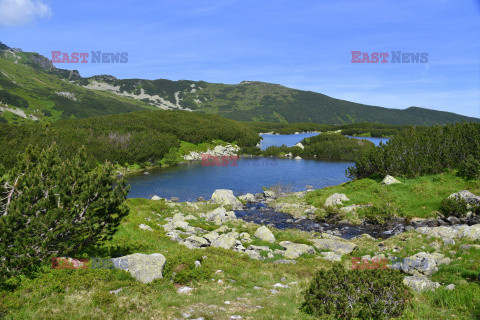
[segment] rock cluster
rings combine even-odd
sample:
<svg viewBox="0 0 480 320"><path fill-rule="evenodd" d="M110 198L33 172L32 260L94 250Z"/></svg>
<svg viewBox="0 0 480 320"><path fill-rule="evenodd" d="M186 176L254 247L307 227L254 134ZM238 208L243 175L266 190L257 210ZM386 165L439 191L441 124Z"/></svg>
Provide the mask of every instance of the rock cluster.
<svg viewBox="0 0 480 320"><path fill-rule="evenodd" d="M183 158L188 161L198 160L202 160L202 155L205 154L212 156L219 156L217 157L226 156L236 156L241 148L229 144L225 146L217 145L213 150L211 149L206 150L208 151L202 152L203 153L193 151L188 154L189 155L184 155Z"/></svg>
<svg viewBox="0 0 480 320"><path fill-rule="evenodd" d="M446 258L444 254L438 253L433 253L431 254L423 252L420 252L412 256L403 259L403 261L392 264L390 268L401 270L406 273L419 277L426 276L430 276L438 270L438 266L442 264L448 264L452 261L448 258Z"/></svg>
<svg viewBox="0 0 480 320"><path fill-rule="evenodd" d="M475 240L480 239L480 224L470 226L466 225L442 226L440 227L419 227L414 230L418 233L429 235L440 238L444 241L448 239L461 238L466 238L471 240Z"/></svg>

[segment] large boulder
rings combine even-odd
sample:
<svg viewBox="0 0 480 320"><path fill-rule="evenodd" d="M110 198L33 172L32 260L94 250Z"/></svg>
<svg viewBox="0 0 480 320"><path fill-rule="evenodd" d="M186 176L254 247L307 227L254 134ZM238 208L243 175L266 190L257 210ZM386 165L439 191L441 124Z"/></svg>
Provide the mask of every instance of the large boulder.
<svg viewBox="0 0 480 320"><path fill-rule="evenodd" d="M355 244L351 242L332 239L325 239L321 238L323 239L310 239L313 243L314 247L320 250L328 250L340 255L346 254L350 254L357 247L356 244Z"/></svg>
<svg viewBox="0 0 480 320"><path fill-rule="evenodd" d="M204 238L210 242L211 243L217 239L219 238L219 234L215 231L213 231L203 235L203 239Z"/></svg>
<svg viewBox="0 0 480 320"><path fill-rule="evenodd" d="M437 253L431 254L423 252L420 252L412 256L406 258L401 261L392 264L390 268L401 270L406 273L416 276L429 276L438 271L438 265L450 263L450 259L441 254Z"/></svg>
<svg viewBox="0 0 480 320"><path fill-rule="evenodd" d="M253 194L249 193L246 194L238 197L242 200L248 202L255 202L256 200L255 196Z"/></svg>
<svg viewBox="0 0 480 320"><path fill-rule="evenodd" d="M407 276L405 277L404 278L404 284L413 289L414 291L419 292L425 290L429 290L433 291L441 286L438 282L434 282L427 278L428 277L420 276Z"/></svg>
<svg viewBox="0 0 480 320"><path fill-rule="evenodd" d="M286 250L283 254L285 258L290 259L295 259L306 253L309 254L313 255L316 253L315 249L311 246L304 244L295 243L288 241L283 241L279 243L282 247L286 249Z"/></svg>
<svg viewBox="0 0 480 320"><path fill-rule="evenodd" d="M214 240L211 244L212 247L218 247L226 249L232 249L234 248L236 244L236 240L232 237L226 234L223 234L218 237L218 238Z"/></svg>
<svg viewBox="0 0 480 320"><path fill-rule="evenodd" d="M467 190L462 190L464 191L459 191L461 192L451 194L448 198L459 199L463 199L469 205L473 206L480 205L480 198L469 191Z"/></svg>
<svg viewBox="0 0 480 320"><path fill-rule="evenodd" d="M381 183L384 185L388 185L401 183L401 182L393 177L394 176L387 175L382 181Z"/></svg>
<svg viewBox="0 0 480 320"><path fill-rule="evenodd" d="M242 207L242 203L235 197L232 190L222 189L216 189L212 195L211 200L222 205L231 205L235 208L240 208Z"/></svg>
<svg viewBox="0 0 480 320"><path fill-rule="evenodd" d="M151 255L137 253L129 255L118 258L113 258L112 261L114 268L128 271L135 279L144 283L149 283L155 280L163 277L162 272L163 272L163 268L166 262L166 259L163 254L158 253L150 254Z"/></svg>
<svg viewBox="0 0 480 320"><path fill-rule="evenodd" d="M225 222L225 221L232 220L236 219L236 214L232 211L226 211L226 209L222 206L212 211L207 213L206 218L208 220L216 222L214 223L218 225L219 225Z"/></svg>
<svg viewBox="0 0 480 320"><path fill-rule="evenodd" d="M328 207L333 206L340 205L344 204L341 202L345 201L349 201L350 199L344 194L334 193L334 194L327 198L325 202L325 206Z"/></svg>
<svg viewBox="0 0 480 320"><path fill-rule="evenodd" d="M300 142L299 142L293 146L301 148L303 150L304 149L304 145Z"/></svg>
<svg viewBox="0 0 480 320"><path fill-rule="evenodd" d="M185 242L189 242L193 248L201 248L206 247L210 245L210 242L206 239L202 237L196 236L191 236L187 238L186 237Z"/></svg>
<svg viewBox="0 0 480 320"><path fill-rule="evenodd" d="M257 238L261 240L273 243L275 242L275 237L271 231L265 226L260 226L256 231L254 235Z"/></svg>

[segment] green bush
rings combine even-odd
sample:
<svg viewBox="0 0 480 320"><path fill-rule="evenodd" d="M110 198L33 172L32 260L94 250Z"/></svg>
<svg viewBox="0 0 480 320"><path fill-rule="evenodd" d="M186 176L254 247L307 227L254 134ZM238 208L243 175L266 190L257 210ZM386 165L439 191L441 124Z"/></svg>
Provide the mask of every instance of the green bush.
<svg viewBox="0 0 480 320"><path fill-rule="evenodd" d="M412 295L403 282L403 276L399 271L391 269L379 269L363 270L359 269L347 270L338 262L333 265L332 269L326 270L322 269L317 272L309 287L304 293L305 300L300 308L305 312L320 317L328 317L338 319L382 319L400 316L407 306Z"/></svg>
<svg viewBox="0 0 480 320"><path fill-rule="evenodd" d="M400 214L400 211L397 206L391 202L384 202L386 203L365 208L364 211L364 216L365 220L373 223L382 224L386 223L396 216Z"/></svg>
<svg viewBox="0 0 480 320"><path fill-rule="evenodd" d="M461 163L469 164L469 169L476 167L475 161L467 160L480 155L480 123L467 123L451 124L443 126L435 126L419 130L414 128L402 132L391 139L385 144L373 148L355 160L355 167L348 168L348 175L353 178L382 177L387 175L412 177L440 173L448 169L459 169Z"/></svg>
<svg viewBox="0 0 480 320"><path fill-rule="evenodd" d="M304 149L300 155L303 157L314 157L319 160L336 160L351 161L356 159L375 147L375 146L372 142L362 139L350 138L340 134L324 133L308 138L303 139L302 142Z"/></svg>
<svg viewBox="0 0 480 320"><path fill-rule="evenodd" d="M203 259L203 252L192 252L187 255L177 255L173 257L167 257L167 261L164 270L164 278L169 278L175 283L183 284L187 284L193 281L198 281L211 278L213 272L211 268L204 266ZM201 266L199 267L195 266L195 261L201 261Z"/></svg>
<svg viewBox="0 0 480 320"><path fill-rule="evenodd" d="M468 210L468 206L467 203L464 199L460 198L447 198L442 201L441 208L441 210L442 214L448 217L449 216L453 216L461 218L465 216Z"/></svg>
<svg viewBox="0 0 480 320"><path fill-rule="evenodd" d="M53 145L44 150L29 147L24 155L20 157L17 165L0 178L1 189L0 216L0 280L20 274L27 274L35 269L51 256L69 255L95 244L111 239L122 218L128 214L128 209L123 204L128 192L124 179L114 183L117 185L113 187L113 167L109 165L98 165L88 161L83 147L75 157L61 161L57 145Z"/></svg>
<svg viewBox="0 0 480 320"><path fill-rule="evenodd" d="M473 156L474 155L470 155L460 164L459 171L459 175L467 179L476 179L480 178L480 161Z"/></svg>

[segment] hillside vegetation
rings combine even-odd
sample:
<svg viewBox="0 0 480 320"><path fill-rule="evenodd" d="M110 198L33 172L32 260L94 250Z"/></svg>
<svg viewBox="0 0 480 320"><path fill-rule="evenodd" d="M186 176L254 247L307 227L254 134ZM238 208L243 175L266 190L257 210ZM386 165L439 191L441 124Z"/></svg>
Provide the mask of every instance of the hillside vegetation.
<svg viewBox="0 0 480 320"><path fill-rule="evenodd" d="M72 157L83 144L87 148L88 158L100 162L108 161L119 165L132 164L152 164L157 163L161 160L172 150L180 147L182 141L193 144L210 143L214 140L236 143L241 147L251 147L256 145L261 138L252 130L238 122L213 115L207 115L183 111L164 111L158 110L89 118L62 120L47 124L35 123L22 125L0 124L0 163L7 167L13 166L17 160L17 155L22 153L28 145L38 146L44 148L55 142L58 146L62 157Z"/></svg>
<svg viewBox="0 0 480 320"><path fill-rule="evenodd" d="M0 97L1 107L0 122L17 123L34 120L47 123L53 120L115 114L150 109L186 110L218 115L235 120L252 122L297 123L302 122L303 132L316 127L307 124L346 124L363 122L382 123L393 125L430 125L466 121L479 122L480 120L451 113L413 107L403 110L393 109L361 104L333 98L319 93L288 88L281 85L254 81L244 81L239 84L227 84L185 80L173 81L165 79L150 80L142 79L117 79L113 76L103 75L84 78L76 71L56 69L48 59L36 53L18 51L1 44L0 49ZM380 131L375 134L391 134L386 131Z"/></svg>
<svg viewBox="0 0 480 320"><path fill-rule="evenodd" d="M355 168L350 168L350 176L358 178L362 178L375 176L380 177L387 175L414 177L422 175L440 173L447 169L459 169L466 166L471 167L480 166L477 162L480 157L480 123L463 123L443 126L436 126L421 130L412 128L391 139L386 143L371 150L356 161Z"/></svg>

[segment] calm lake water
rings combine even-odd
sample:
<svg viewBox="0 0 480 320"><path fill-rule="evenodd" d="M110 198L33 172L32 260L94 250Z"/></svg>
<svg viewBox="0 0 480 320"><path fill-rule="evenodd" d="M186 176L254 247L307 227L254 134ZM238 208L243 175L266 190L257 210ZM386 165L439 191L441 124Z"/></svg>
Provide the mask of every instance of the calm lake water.
<svg viewBox="0 0 480 320"><path fill-rule="evenodd" d="M215 189L230 189L237 195L262 192L262 187L267 187L278 184L286 185L293 191L299 191L306 190L306 186L311 186L315 189L340 184L349 180L345 175L345 170L354 163L349 162L331 162L311 160L298 160L255 157L251 158L241 158L235 163L231 162L228 166L202 166L200 161L181 165L171 168L152 170L148 176L143 174L129 177L128 180L131 186L129 197L136 197L149 198L154 195L166 198L177 197L182 201L195 201L198 196L209 200ZM277 135L265 134L261 143L263 148L273 145L285 145L292 146L304 138L316 135L318 133L303 133L288 135ZM388 139L372 138L366 138L376 144Z"/></svg>
<svg viewBox="0 0 480 320"><path fill-rule="evenodd" d="M291 187L292 191L299 191L306 190L306 186L312 186L318 188L340 184L349 180L345 175L345 170L354 163L347 162L330 162L310 160L302 160L267 158L240 158L235 166L230 165L226 166L202 166L201 161L180 165L176 167L152 171L147 175L131 176L128 180L131 186L129 197L136 197L149 198L154 195L166 198L179 197L180 201L195 201L198 196L209 200L215 189L230 189L237 195L262 192L262 187L268 187L279 183Z"/></svg>

